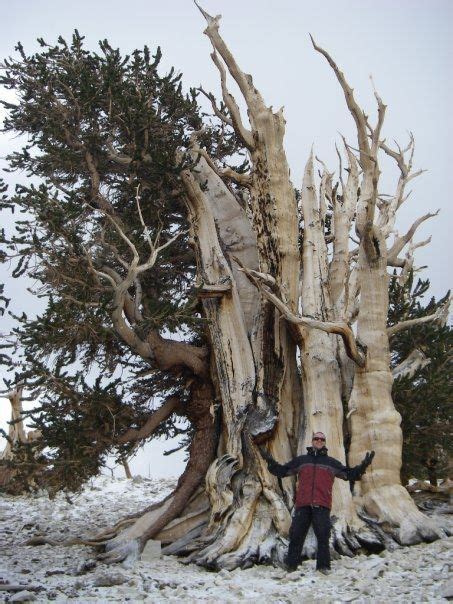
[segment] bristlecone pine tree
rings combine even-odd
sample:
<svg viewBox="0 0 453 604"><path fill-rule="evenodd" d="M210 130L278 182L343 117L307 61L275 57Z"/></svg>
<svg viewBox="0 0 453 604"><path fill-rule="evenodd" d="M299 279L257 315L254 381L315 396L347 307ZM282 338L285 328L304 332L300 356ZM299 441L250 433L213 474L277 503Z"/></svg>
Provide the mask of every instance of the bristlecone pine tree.
<svg viewBox="0 0 453 604"><path fill-rule="evenodd" d="M200 113L195 94L183 95L179 75L158 75L159 52L152 58L147 49L125 58L103 41L100 54L87 52L77 31L70 46L63 39L30 57L19 47L20 58L6 60L2 83L17 93L19 103L10 105L5 131L25 134L28 144L9 158L11 168L34 177L4 203L23 212L16 234L5 241L6 257L18 257L15 276L27 275L40 285L36 293L47 299L46 311L34 321L20 316L15 335L25 353L19 375L42 402L33 419L43 435L50 465L38 474L51 485L73 484L96 472L109 450L123 455L154 434L187 432L189 462L173 493L162 502L124 520L88 542L105 550L101 556L107 563L137 557L150 537L163 541L164 550L213 569L283 561L294 496L294 480L272 477L257 448L263 445L280 463L303 451L315 429L326 432L331 454L345 462L344 428L350 435L348 463L357 464L368 450L375 449L375 459L353 495L347 483L335 484L332 547L348 556L359 549L381 550L391 537L404 545L438 538L443 531L419 512L400 482L402 447L401 419L393 404L389 336L407 328L405 321L387 328L388 267L400 267L403 280L412 266L415 230L433 213L417 219L406 234L392 238L397 211L406 198L406 184L421 172L412 172L414 140L404 149L387 147L380 136L386 107L376 93L378 120L374 127L354 99L353 91L329 54L313 42L314 48L327 59L345 95L347 106L356 124L358 142L351 146L345 142L337 184L325 166L317 187L313 155L308 158L300 198L290 178L283 142L285 129L284 113L267 106L249 75L242 72L219 32L219 21L203 11L221 83L222 103L201 89L212 105L214 123ZM380 153L392 157L401 172L394 196L379 196ZM228 88L228 78L236 82L248 111L246 121ZM444 306L427 319L443 320ZM355 229L356 247L350 249L351 229Z"/></svg>
<svg viewBox="0 0 453 604"><path fill-rule="evenodd" d="M438 479L448 479L448 461L453 455L451 417L451 400L453 331L450 325L440 325L429 321L425 323L418 322L412 327L396 334L390 341L394 381L392 394L395 405L402 417L402 428L404 441L402 473L403 485L411 477L429 479L433 486L437 486ZM437 302L433 297L423 305L423 298L429 290L429 280L418 279L415 285L412 271L407 281L401 285L396 277L391 280L390 289L389 326L399 322L428 316L444 305L449 297L449 293Z"/></svg>

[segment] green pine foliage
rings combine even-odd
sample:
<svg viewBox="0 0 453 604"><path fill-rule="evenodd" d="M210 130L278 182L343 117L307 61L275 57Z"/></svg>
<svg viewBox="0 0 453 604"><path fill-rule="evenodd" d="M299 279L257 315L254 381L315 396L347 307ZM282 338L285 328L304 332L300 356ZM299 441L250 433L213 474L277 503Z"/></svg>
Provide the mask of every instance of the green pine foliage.
<svg viewBox="0 0 453 604"><path fill-rule="evenodd" d="M69 43L60 37L54 46L39 39L41 51L28 56L20 43L16 48L18 55L3 62L0 83L17 94L17 103L3 103L8 112L2 131L24 137L23 149L8 155L9 171L21 173L21 182L10 197L1 182L0 210L18 215L13 234L0 233L0 260L12 262L12 275L16 278L27 277L34 282L33 293L45 301L45 310L37 317L17 316L13 336L18 344L0 357L13 383L23 379L30 394L40 405L28 414L44 436L34 447L34 457L24 451L23 466L39 485L75 488L100 469L112 447L112 437L141 424L163 397L177 393L183 402L187 398L185 372L166 373L152 367L125 344L112 327L112 293L94 273L108 267L123 279L132 251L113 223L113 219L136 247L142 262L149 258L149 245L141 222L138 204L150 239L164 243L180 232L180 237L159 254L156 264L130 290L131 297L137 296L139 286L143 319L132 327L143 340L150 329L199 345L205 341L205 327L200 318L194 282L196 260L189 240L186 210L181 196L180 171L194 162L187 152L191 133L203 126L204 114L199 110L196 92L183 93L181 75L172 70L160 76L161 49L152 55L147 47L124 57L105 40L100 42L98 53L87 50L77 30ZM239 149L234 134L209 124L198 140L215 159L224 159ZM188 427L176 415L160 427L156 435L187 434ZM8 301L1 292L2 313ZM114 453L128 453L125 448Z"/></svg>
<svg viewBox="0 0 453 604"><path fill-rule="evenodd" d="M452 365L453 331L450 325L442 325L432 322L427 322L399 332L392 337L390 341L393 367L402 361L415 349L419 350L431 361L427 366L417 371L412 377L406 376L395 380L393 387L393 398L397 409L402 417L402 427L404 440L402 477L403 482L412 477L423 479L429 478L433 469L438 478L446 478L448 470L448 459L452 454L452 404L451 385L453 381ZM390 285L390 305L388 319L389 325L431 314L444 304L449 296L449 292L441 299L437 301L432 297L426 304L424 297L429 289L429 280L419 280L415 283L413 273L404 286L400 286L396 278L392 279Z"/></svg>

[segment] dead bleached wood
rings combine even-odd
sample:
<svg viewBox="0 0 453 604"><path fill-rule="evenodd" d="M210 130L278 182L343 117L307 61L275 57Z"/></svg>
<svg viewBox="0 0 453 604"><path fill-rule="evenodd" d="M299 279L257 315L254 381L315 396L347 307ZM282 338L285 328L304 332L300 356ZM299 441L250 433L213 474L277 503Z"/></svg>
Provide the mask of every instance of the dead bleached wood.
<svg viewBox="0 0 453 604"><path fill-rule="evenodd" d="M27 437L23 422L23 405L22 401L23 389L23 385L19 385L4 396L9 400L11 408L11 417L9 425L8 436L6 445L4 449L0 454L0 459L3 460L11 459L14 445L27 442Z"/></svg>
<svg viewBox="0 0 453 604"><path fill-rule="evenodd" d="M324 56L332 68L343 90L349 110L355 122L359 153L359 162L362 172L356 218L356 232L359 239L358 262L358 276L360 284L360 302L358 308L357 337L366 348L366 364L356 367L353 386L348 406L354 412L350 417L352 433L349 462L353 465L360 461L363 451L372 449L376 451L376 456L371 467L360 482L360 504L373 516L388 523L395 538L401 543L413 543L421 539L433 539L440 535L439 529L419 512L400 482L400 475L402 444L401 417L394 407L391 395L393 379L390 368L390 356L386 324L389 301L388 296L387 251L386 241L391 215L379 215L378 194L378 185L380 173L378 155L381 144L380 137L385 111L385 106L376 91L375 96L378 108L378 118L374 129L369 125L368 120L354 98L353 91L335 62L326 51L313 43L316 50ZM396 205L403 202L397 197ZM407 175L402 175L403 179L407 180Z"/></svg>
<svg viewBox="0 0 453 604"><path fill-rule="evenodd" d="M306 316L299 316L291 312L289 308L273 293L267 288L260 285L261 275L255 271L242 267L243 271L254 280L265 296L281 313L288 322L299 327L299 335L303 339L302 331L304 328L321 330L326 333L339 335L343 341L348 355L356 364L360 366L364 365L365 359L364 353L359 347L351 328L347 323L339 321L324 321Z"/></svg>
<svg viewBox="0 0 453 604"><path fill-rule="evenodd" d="M337 210L337 220L334 224L334 246L333 255L338 259L337 268L329 272L328 250L324 235L326 211L326 200L332 201L331 178L324 165L319 192L317 197L314 176L313 153L311 153L305 168L301 192L301 202L304 221L304 232L302 252L303 266L301 285L301 305L304 316L299 318L296 324L300 335L300 350L303 375L304 412L306 429L299 452L305 452L305 447L311 445L311 435L320 430L326 434L330 454L346 464L343 433L343 408L340 369L337 357L337 335L341 336L346 352L361 366L366 358L357 345L351 328L343 321L334 321L337 309L332 301L332 289L338 302L344 290L348 259L348 229L358 191L351 192L351 199L346 199L345 213L341 215ZM366 528L363 522L357 515L349 485L342 481L336 481L333 488L333 514L335 518L333 529L333 541L337 550L345 554L351 553L348 537L354 537ZM283 316L294 321L295 317L289 317L288 308ZM354 170L349 185L354 189Z"/></svg>
<svg viewBox="0 0 453 604"><path fill-rule="evenodd" d="M433 313L420 317L399 322L387 328L386 332L389 338L399 332L413 327L419 325L430 322L436 322L441 325L445 325L449 315L450 303L450 299Z"/></svg>
<svg viewBox="0 0 453 604"><path fill-rule="evenodd" d="M219 72L223 98L236 133L247 149L251 168L248 184L249 213L256 238L260 271L272 275L275 279L282 298L294 312L298 306L300 265L298 212L294 187L290 179L289 168L283 144L285 125L282 109L276 112L265 104L250 75L242 71L219 32L220 15L213 17L199 7L207 23L205 31L214 49L211 57ZM255 391L257 395L253 424L258 427L257 417L262 417L263 431L272 422L270 418L279 415L279 421L273 423L277 433L272 441L275 454L279 453L288 458L296 451L298 433L297 424L300 413L300 387L297 369L295 346L285 328L276 319L276 315L269 310L268 304L261 304L255 313L252 341L256 370ZM238 86L247 110L248 126L242 119L238 105L228 89L227 76L232 78Z"/></svg>
<svg viewBox="0 0 453 604"><path fill-rule="evenodd" d="M393 368L392 373L394 379L398 379L404 377L413 377L416 372L430 364L431 359L427 358L422 351L415 349L400 363L395 367Z"/></svg>

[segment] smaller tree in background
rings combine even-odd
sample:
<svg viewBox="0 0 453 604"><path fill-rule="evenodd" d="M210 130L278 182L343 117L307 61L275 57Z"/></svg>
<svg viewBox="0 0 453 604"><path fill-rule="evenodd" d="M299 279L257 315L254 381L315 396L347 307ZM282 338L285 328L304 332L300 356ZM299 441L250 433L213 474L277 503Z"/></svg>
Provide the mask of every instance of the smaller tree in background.
<svg viewBox="0 0 453 604"><path fill-rule="evenodd" d="M451 399L453 331L448 324L429 322L423 323L417 322L414 326L395 334L390 340L394 378L393 397L396 407L402 417L402 426L404 441L402 475L403 485L411 477L428 478L433 485L437 485L437 478L447 478L448 459L452 454L451 425ZM419 280L414 285L414 276L412 272L405 284L401 285L396 277L391 280L390 287L389 326L401 322L428 316L444 305L449 297L449 292L437 302L433 296L426 305L424 297L429 288L429 280Z"/></svg>

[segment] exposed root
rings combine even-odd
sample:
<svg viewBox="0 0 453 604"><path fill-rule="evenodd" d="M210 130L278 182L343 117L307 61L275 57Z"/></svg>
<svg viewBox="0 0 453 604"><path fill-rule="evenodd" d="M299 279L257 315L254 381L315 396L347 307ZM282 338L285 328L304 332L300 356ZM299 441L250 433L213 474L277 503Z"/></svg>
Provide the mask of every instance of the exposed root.
<svg viewBox="0 0 453 604"><path fill-rule="evenodd" d="M95 546L103 543L115 537L123 530L133 525L137 519L153 511L158 510L167 504L168 506L168 500L173 498L175 491L174 491L161 500L153 504L138 512L127 516L119 521L112 527L105 529L85 542L88 544Z"/></svg>
<svg viewBox="0 0 453 604"><path fill-rule="evenodd" d="M400 485L389 485L370 490L367 494L363 496L360 503L366 511L377 523L384 532L388 534L400 545L412 545L423 542L432 542L446 535L435 521L419 511L405 488Z"/></svg>
<svg viewBox="0 0 453 604"><path fill-rule="evenodd" d="M273 526L271 506L265 499L260 498L254 510L253 521L249 529L239 545L234 551L221 555L216 561L216 567L231 570L238 567L247 568L256 563L271 563L276 557L275 551L277 546L276 537L277 534Z"/></svg>
<svg viewBox="0 0 453 604"><path fill-rule="evenodd" d="M261 492L261 485L257 480L249 476L242 477L241 496L232 507L232 512L227 522L223 524L223 531L216 527L215 534L215 540L209 545L189 556L186 562L194 562L202 566L215 569L218 565L218 560L222 555L230 552L236 549L247 534L252 524L255 510L258 498ZM212 530L212 525L209 526L207 531Z"/></svg>
<svg viewBox="0 0 453 604"><path fill-rule="evenodd" d="M372 527L364 522L360 521L353 524L348 523L344 517L340 518L336 518L332 516L332 526L330 542L331 546L331 550L341 555L352 557L356 554L358 550L365 550L369 552L378 553L385 548L383 540L379 533Z"/></svg>
<svg viewBox="0 0 453 604"><path fill-rule="evenodd" d="M119 563L123 562L127 566L131 567L139 559L142 549L140 539L137 538L133 539L129 539L120 544L116 544L114 548L102 554L98 555L98 559L108 564Z"/></svg>
<svg viewBox="0 0 453 604"><path fill-rule="evenodd" d="M206 488L211 504L212 510L210 528L216 522L220 521L231 508L234 496L231 487L232 476L238 471L238 460L230 455L226 454L214 461L210 467L206 476Z"/></svg>
<svg viewBox="0 0 453 604"><path fill-rule="evenodd" d="M167 555L187 556L194 552L197 548L197 540L206 529L208 523L204 522L189 531L179 539L171 543L162 549L162 554Z"/></svg>

